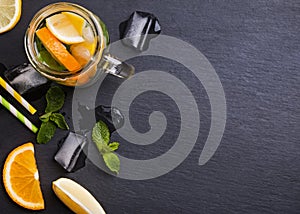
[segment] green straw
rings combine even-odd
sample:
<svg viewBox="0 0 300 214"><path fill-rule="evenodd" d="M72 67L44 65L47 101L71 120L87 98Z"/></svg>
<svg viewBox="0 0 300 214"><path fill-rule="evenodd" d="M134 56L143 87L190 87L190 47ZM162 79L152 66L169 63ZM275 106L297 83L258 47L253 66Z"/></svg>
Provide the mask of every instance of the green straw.
<svg viewBox="0 0 300 214"><path fill-rule="evenodd" d="M38 130L38 128L34 125L21 113L5 99L0 95L0 103L16 117L25 125L34 133L36 133Z"/></svg>

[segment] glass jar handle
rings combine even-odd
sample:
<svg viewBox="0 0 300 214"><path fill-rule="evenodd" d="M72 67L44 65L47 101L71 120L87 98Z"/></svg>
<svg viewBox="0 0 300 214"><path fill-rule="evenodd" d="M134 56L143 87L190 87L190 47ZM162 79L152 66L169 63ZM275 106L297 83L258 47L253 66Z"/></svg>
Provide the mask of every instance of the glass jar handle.
<svg viewBox="0 0 300 214"><path fill-rule="evenodd" d="M128 78L134 74L135 70L133 66L121 61L121 60L109 54L104 54L102 64L102 68L104 71L105 72L121 78Z"/></svg>

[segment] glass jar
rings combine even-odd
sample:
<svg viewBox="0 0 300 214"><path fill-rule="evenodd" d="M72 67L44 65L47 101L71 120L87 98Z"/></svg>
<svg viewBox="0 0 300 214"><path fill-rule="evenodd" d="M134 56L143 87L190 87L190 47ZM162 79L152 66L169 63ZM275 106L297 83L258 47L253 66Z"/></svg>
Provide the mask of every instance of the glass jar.
<svg viewBox="0 0 300 214"><path fill-rule="evenodd" d="M134 74L134 68L131 66L110 55L106 50L109 42L109 35L105 25L98 16L97 16L90 11L79 5L65 2L59 2L47 6L38 11L32 19L26 32L24 42L26 54L33 67L41 74L47 78L60 84L70 86L86 86L91 84L98 80L103 75L106 73L112 74L121 78L127 78ZM90 27L96 40L95 51L88 63L80 70L76 72L62 71L57 71L43 63L39 58L39 54L35 42L36 32L45 21L45 19L60 12L72 12L82 17Z"/></svg>

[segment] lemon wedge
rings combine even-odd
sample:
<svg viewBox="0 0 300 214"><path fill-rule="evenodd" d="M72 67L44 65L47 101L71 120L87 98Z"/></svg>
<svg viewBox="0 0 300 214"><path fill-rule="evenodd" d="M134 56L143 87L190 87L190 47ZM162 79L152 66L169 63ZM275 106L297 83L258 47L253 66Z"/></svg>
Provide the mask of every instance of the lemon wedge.
<svg viewBox="0 0 300 214"><path fill-rule="evenodd" d="M84 38L80 35L80 32L78 32L76 25L73 24L71 19L66 14L60 13L61 14L57 14L53 15L46 19L46 25L49 30L57 39L66 44L73 44L77 43L84 42Z"/></svg>
<svg viewBox="0 0 300 214"><path fill-rule="evenodd" d="M22 1L20 0L0 0L0 33L3 33L8 31L12 29L18 22L21 16L22 5Z"/></svg>
<svg viewBox="0 0 300 214"><path fill-rule="evenodd" d="M60 200L74 212L77 213L86 213L101 214L105 214L105 212L97 200L83 187L77 183L70 179L66 178L59 178L59 179L53 182L52 183L52 188L53 190Z"/></svg>
<svg viewBox="0 0 300 214"><path fill-rule="evenodd" d="M81 43L81 45L88 49L92 57L94 55L96 48L97 43L95 42L97 42L95 38L94 42L90 43L89 42L85 42Z"/></svg>
<svg viewBox="0 0 300 214"><path fill-rule="evenodd" d="M86 23L85 19L78 15L74 13L70 12L62 12L62 14L66 15L76 29L82 37L83 31L84 26L85 28Z"/></svg>

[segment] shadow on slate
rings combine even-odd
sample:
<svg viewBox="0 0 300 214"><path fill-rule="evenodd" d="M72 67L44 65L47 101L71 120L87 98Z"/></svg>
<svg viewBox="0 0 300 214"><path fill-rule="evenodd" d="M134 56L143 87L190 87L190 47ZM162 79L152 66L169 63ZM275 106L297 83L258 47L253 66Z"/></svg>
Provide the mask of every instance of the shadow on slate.
<svg viewBox="0 0 300 214"><path fill-rule="evenodd" d="M4 71L8 70L7 69L5 65L1 63L0 64L0 76L2 76L3 78Z"/></svg>

